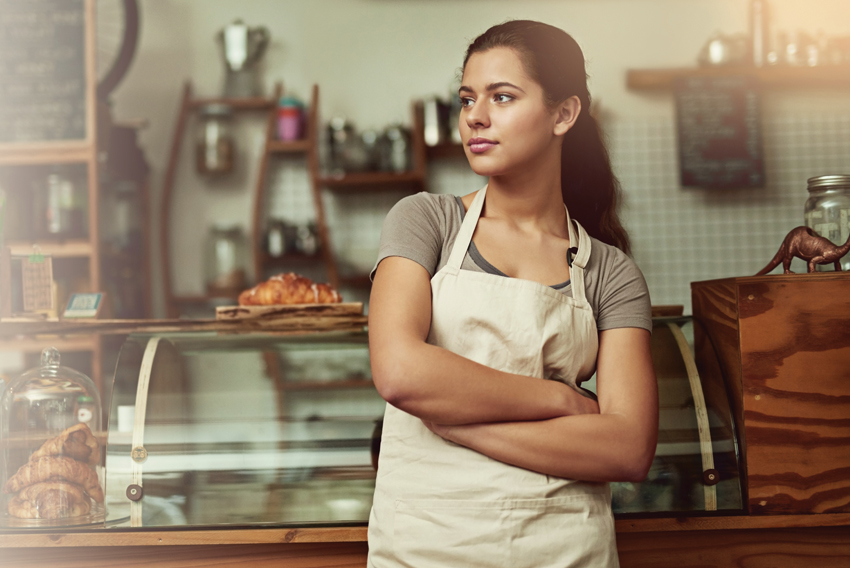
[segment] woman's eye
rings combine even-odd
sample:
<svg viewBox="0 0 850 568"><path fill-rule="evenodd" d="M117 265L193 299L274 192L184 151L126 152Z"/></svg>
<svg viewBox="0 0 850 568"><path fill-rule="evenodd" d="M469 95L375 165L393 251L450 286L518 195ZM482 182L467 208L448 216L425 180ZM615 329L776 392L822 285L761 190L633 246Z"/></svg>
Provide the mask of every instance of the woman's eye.
<svg viewBox="0 0 850 568"><path fill-rule="evenodd" d="M463 107L471 107L474 102L474 100L470 98L466 97L461 97L460 100L460 105Z"/></svg>
<svg viewBox="0 0 850 568"><path fill-rule="evenodd" d="M498 94L494 96L494 100L497 102L508 102L515 98L510 95L506 94Z"/></svg>

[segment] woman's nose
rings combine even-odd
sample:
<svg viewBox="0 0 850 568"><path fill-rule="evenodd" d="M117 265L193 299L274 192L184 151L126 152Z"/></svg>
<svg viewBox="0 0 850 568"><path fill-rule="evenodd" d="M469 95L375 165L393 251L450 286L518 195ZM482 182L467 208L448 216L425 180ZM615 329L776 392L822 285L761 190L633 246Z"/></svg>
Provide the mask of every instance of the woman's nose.
<svg viewBox="0 0 850 568"><path fill-rule="evenodd" d="M466 117L467 124L470 128L481 127L489 127L489 114L487 111L485 101L476 101L468 111Z"/></svg>

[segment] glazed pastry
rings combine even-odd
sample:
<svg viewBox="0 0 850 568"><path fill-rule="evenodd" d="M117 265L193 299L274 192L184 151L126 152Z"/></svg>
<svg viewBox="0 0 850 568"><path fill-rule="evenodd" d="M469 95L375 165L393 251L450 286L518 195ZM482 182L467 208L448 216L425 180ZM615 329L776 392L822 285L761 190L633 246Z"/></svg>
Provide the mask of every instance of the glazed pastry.
<svg viewBox="0 0 850 568"><path fill-rule="evenodd" d="M305 277L292 273L286 273L274 276L252 288L241 293L239 297L239 304L244 306L253 305L308 304L338 303L342 301L341 295L327 284L316 283Z"/></svg>
<svg viewBox="0 0 850 568"><path fill-rule="evenodd" d="M89 428L85 423L79 423L61 432L58 436L47 441L34 453L30 457L30 461L34 462L43 457L62 455L70 457L78 461L94 465L100 464L100 451L99 444Z"/></svg>
<svg viewBox="0 0 850 568"><path fill-rule="evenodd" d="M85 464L64 456L48 456L28 463L21 467L6 483L3 489L4 493L16 493L29 486L46 481L56 481L65 480L81 486L88 495L96 501L102 503L104 496L96 474L92 468Z"/></svg>
<svg viewBox="0 0 850 568"><path fill-rule="evenodd" d="M44 482L31 485L21 490L17 496L10 501L8 509L10 515L20 518L41 519L56 519L80 516L88 513L91 509L91 501L89 497L80 486L65 482Z"/></svg>

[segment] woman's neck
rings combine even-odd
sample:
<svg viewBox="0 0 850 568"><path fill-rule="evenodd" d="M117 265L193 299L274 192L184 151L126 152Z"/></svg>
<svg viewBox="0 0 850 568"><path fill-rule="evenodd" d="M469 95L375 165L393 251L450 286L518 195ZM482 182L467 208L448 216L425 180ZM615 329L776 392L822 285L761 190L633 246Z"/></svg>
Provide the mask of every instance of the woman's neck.
<svg viewBox="0 0 850 568"><path fill-rule="evenodd" d="M500 176L493 176L489 180L483 217L503 220L524 231L542 231L566 237L568 233L561 189L560 168L538 167L526 169L522 172Z"/></svg>

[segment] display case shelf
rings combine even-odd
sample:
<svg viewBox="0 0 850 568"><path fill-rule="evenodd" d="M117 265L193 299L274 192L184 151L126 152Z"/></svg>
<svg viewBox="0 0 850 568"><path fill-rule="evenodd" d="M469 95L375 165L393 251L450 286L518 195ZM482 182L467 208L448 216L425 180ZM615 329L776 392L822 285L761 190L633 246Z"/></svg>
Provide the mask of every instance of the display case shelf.
<svg viewBox="0 0 850 568"><path fill-rule="evenodd" d="M305 154L311 150L311 140L305 139L303 140L287 141L275 140L269 141L268 150L270 153L279 154Z"/></svg>

